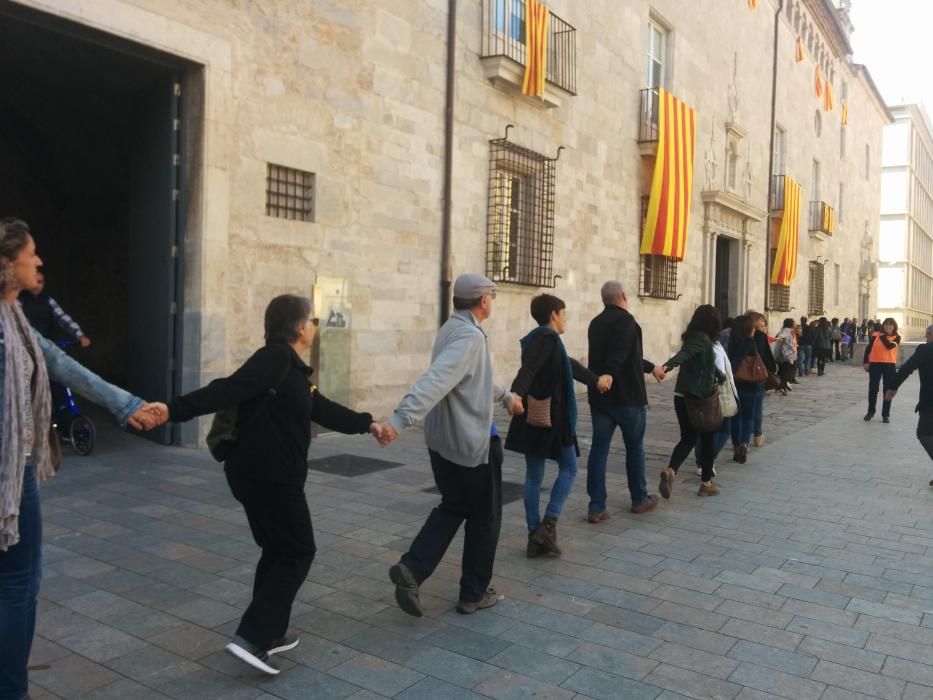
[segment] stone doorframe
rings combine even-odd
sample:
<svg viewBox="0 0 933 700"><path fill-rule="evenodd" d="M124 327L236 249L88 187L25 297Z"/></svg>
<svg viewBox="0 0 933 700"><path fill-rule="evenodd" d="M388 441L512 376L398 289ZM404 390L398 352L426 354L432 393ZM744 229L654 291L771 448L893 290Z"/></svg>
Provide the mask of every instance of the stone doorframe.
<svg viewBox="0 0 933 700"><path fill-rule="evenodd" d="M226 306L222 272L227 266L229 231L229 206L231 153L228 134L233 132L232 44L222 36L206 32L122 0L103 2L72 2L65 0L12 0L19 5L167 53L197 65L182 78L183 96L187 95L183 132L185 137L185 248L181 253L184 257L184 308L180 310L183 345L180 360L180 390L188 391L226 372ZM196 446L199 442L199 426L193 421L182 426L181 441L183 445Z"/></svg>
<svg viewBox="0 0 933 700"><path fill-rule="evenodd" d="M747 309L750 296L750 256L754 241L750 230L754 224L764 220L766 212L748 204L735 194L721 191L708 191L701 194L704 205L703 236L703 254L702 303L714 304L716 256L716 243L719 236L724 236L742 241L741 253L738 266L739 272L738 287L740 294L737 305L739 309Z"/></svg>

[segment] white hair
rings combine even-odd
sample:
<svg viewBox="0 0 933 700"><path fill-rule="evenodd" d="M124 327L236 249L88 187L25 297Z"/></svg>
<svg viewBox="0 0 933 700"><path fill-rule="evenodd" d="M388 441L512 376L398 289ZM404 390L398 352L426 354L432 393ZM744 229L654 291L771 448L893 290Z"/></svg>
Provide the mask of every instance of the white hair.
<svg viewBox="0 0 933 700"><path fill-rule="evenodd" d="M601 288L601 297L604 304L608 305L617 304L622 298L624 294L624 289L622 283L613 279L604 283Z"/></svg>

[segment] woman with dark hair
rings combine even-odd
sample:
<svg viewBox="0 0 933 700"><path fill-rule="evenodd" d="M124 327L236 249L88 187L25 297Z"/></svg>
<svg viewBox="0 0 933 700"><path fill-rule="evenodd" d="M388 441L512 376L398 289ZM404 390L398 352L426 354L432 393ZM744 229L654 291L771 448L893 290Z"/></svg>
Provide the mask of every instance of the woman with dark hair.
<svg viewBox="0 0 933 700"><path fill-rule="evenodd" d="M747 461L748 447L753 435L757 399L763 392L763 384L735 378L739 404L739 413L732 421L733 461L743 464ZM735 376L746 357L753 357L759 353L754 336L756 331L753 316L741 315L734 320L727 353Z"/></svg>
<svg viewBox="0 0 933 700"><path fill-rule="evenodd" d="M767 370L772 374L776 374L778 370L770 345L768 334L768 325L766 317L757 311L750 310L745 313L751 318L755 329L754 339L758 353ZM758 446L764 445L765 440L763 429L763 411L764 397L767 390L767 383L760 384L758 393L755 398L753 433L753 445Z"/></svg>
<svg viewBox="0 0 933 700"><path fill-rule="evenodd" d="M55 345L33 330L27 322L17 301L20 291L35 288L41 263L28 224L18 219L0 220L0 417L0 583L0 700L20 700L28 695L27 666L36 624L37 596L41 582L42 528L38 483L54 475L58 433L50 431L51 414L50 377L112 412L121 425L129 424L138 429L154 427L158 421L143 401L108 383L70 358Z"/></svg>
<svg viewBox="0 0 933 700"><path fill-rule="evenodd" d="M324 397L311 380L313 370L304 361L313 343L320 320L313 315L313 303L306 298L288 294L274 298L265 310L265 344L229 377L216 379L207 386L172 400L168 407L162 406L163 418L179 422L237 406L235 440L224 457L225 474L234 497L243 505L254 540L262 550L254 578L252 599L226 651L261 671L274 676L280 670L269 657L297 646L298 636L286 636L293 601L309 570L316 552L310 514L304 490L312 422L345 434L381 434L370 413L358 413Z"/></svg>
<svg viewBox="0 0 933 700"><path fill-rule="evenodd" d="M680 467L695 445L699 442L701 481L698 496L713 496L719 494L719 487L713 482L714 444L715 431L701 433L696 431L689 421L686 404L686 398L707 398L716 390L717 384L726 380L725 375L716 367L713 343L719 337L722 327L718 311L709 304L697 307L682 337L682 349L662 365L666 372L677 367L681 368L676 381L674 405L680 429L680 438L671 455L668 467L661 473L659 490L664 499L669 499L676 475Z"/></svg>
<svg viewBox="0 0 933 700"><path fill-rule="evenodd" d="M566 329L566 310L564 301L553 295L543 294L532 298L530 312L538 326L521 339L521 364L510 391L522 397L526 412L512 416L505 448L525 455L526 469L524 500L528 537L526 556L532 558L545 554L558 555L562 553L557 541L556 524L576 476L579 451L576 434L577 410L574 381L578 381L603 393L611 387L611 377L607 375L600 377L569 356L560 337ZM543 479L546 459L554 459L558 465L558 475L552 488L543 521L540 516L540 490Z"/></svg>
<svg viewBox="0 0 933 700"><path fill-rule="evenodd" d="M885 393L893 385L897 372L896 366L898 350L901 340L896 322L893 318L889 317L884 319L880 329L872 332L868 344L864 353L863 364L865 371L869 373L868 410L864 418L865 421L870 421L875 414L879 386L883 380ZM891 401L883 398L882 405L882 423L890 423L890 417Z"/></svg>
<svg viewBox="0 0 933 700"><path fill-rule="evenodd" d="M773 353L774 358L777 363L779 377L781 382L779 389L784 396L791 390L789 383L795 376L794 363L797 359L797 335L795 331L795 322L793 318L785 318L781 330L777 335Z"/></svg>
<svg viewBox="0 0 933 700"><path fill-rule="evenodd" d="M813 349L814 355L817 361L818 376L822 376L825 372L825 366L831 355L832 344L831 337L831 327L828 321L825 317L821 317L817 322L813 335Z"/></svg>

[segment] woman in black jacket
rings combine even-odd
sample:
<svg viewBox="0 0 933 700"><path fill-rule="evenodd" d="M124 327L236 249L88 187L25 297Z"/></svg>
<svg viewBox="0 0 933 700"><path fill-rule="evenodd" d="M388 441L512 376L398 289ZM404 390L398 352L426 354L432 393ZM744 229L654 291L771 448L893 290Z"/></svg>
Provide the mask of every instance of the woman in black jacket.
<svg viewBox="0 0 933 700"><path fill-rule="evenodd" d="M816 323L813 335L813 352L817 362L818 376L822 376L825 372L825 365L831 354L832 343L831 338L831 330L829 322L825 317L821 317Z"/></svg>
<svg viewBox="0 0 933 700"><path fill-rule="evenodd" d="M527 525L529 533L526 554L530 559L544 554L562 554L557 542L556 523L575 479L579 452L576 435L577 408L574 387L575 380L601 392L607 391L611 385L611 376L599 377L568 355L560 337L566 326L566 304L555 295L541 294L531 301L531 315L539 325L521 340L522 364L510 389L523 398L525 414L512 416L504 449L525 454L526 468L524 499ZM539 501L546 459L552 459L558 462L558 472L543 519L540 518Z"/></svg>
<svg viewBox="0 0 933 700"><path fill-rule="evenodd" d="M751 317L755 328L754 339L758 353L769 373L777 374L778 368L772 352L768 338L768 326L766 317L762 314L752 310L748 310L745 315ZM753 434L753 445L758 446L764 445L765 439L763 433L763 411L764 399L767 388L767 382L760 386L759 391L755 398L755 405Z"/></svg>
<svg viewBox="0 0 933 700"><path fill-rule="evenodd" d="M273 298L265 312L265 346L258 350L231 376L215 380L207 386L172 400L167 409L171 421L180 422L239 405L236 423L237 437L224 462L226 476L234 497L243 505L254 539L262 551L255 573L252 599L226 651L271 676L280 672L269 657L297 646L298 637L286 637L292 603L310 568L316 549L309 510L304 491L312 421L332 430L348 434L371 433L378 437L379 431L370 414L356 412L323 397L311 381L312 370L301 357L309 352L319 323L310 300L289 294Z"/></svg>
<svg viewBox="0 0 933 700"><path fill-rule="evenodd" d="M743 315L734 319L727 352L734 374L739 400L739 412L732 423L733 461L743 464L747 461L748 446L753 434L755 419L755 413L758 397L764 393L764 383L760 382L742 381L736 374L746 357L754 357L759 353L755 338L755 328L753 316Z"/></svg>

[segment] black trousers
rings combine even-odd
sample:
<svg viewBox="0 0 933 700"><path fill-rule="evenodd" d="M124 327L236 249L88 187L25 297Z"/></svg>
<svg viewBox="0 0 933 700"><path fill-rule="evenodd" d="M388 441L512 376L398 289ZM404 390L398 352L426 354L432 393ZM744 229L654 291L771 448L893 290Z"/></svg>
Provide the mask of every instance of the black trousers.
<svg viewBox="0 0 933 700"><path fill-rule="evenodd" d="M870 363L869 370L868 412L874 414L876 410L877 397L879 392L879 385L883 383L883 389L886 392L893 382L896 376L896 365L892 363ZM888 417L890 414L891 402L882 399L882 417Z"/></svg>
<svg viewBox="0 0 933 700"><path fill-rule="evenodd" d="M840 347L840 340L832 340L832 349L834 353L834 359L836 361L841 360ZM830 357L832 361L833 357Z"/></svg>
<svg viewBox="0 0 933 700"><path fill-rule="evenodd" d="M237 634L265 651L286 634L293 602L310 569L316 550L311 520L303 486L299 484L283 484L253 480L233 470L227 470L227 479L235 498L243 505L254 539L262 551L255 573L252 600L241 620Z"/></svg>
<svg viewBox="0 0 933 700"><path fill-rule="evenodd" d="M502 501L501 497L503 452L500 438L492 437L488 463L474 467L465 467L447 460L434 451L429 452L434 479L441 495L441 502L431 513L402 560L412 573L419 585L433 574L463 522L465 531L459 597L461 601L476 602L483 599L491 581L501 525Z"/></svg>
<svg viewBox="0 0 933 700"><path fill-rule="evenodd" d="M933 458L933 411L926 411L918 414L918 422L916 434L919 441L924 448L932 460Z"/></svg>
<svg viewBox="0 0 933 700"><path fill-rule="evenodd" d="M714 442L715 432L698 433L689 422L685 399L680 396L674 396L674 406L680 429L680 440L675 446L669 461L669 467L677 472L691 451L699 443L698 455L702 472L701 481L708 481L712 479L712 473L715 456L714 449Z"/></svg>

